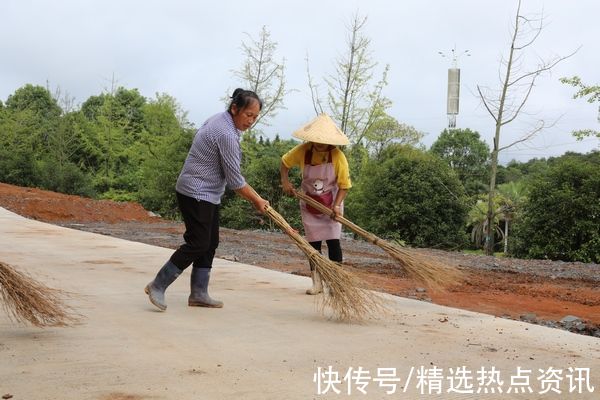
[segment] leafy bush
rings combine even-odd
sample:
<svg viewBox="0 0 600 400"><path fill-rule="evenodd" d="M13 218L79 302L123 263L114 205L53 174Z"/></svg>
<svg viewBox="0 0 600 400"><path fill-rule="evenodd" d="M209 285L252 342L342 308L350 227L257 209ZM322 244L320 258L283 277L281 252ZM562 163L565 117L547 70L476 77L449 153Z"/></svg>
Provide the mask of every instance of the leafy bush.
<svg viewBox="0 0 600 400"><path fill-rule="evenodd" d="M381 158L372 160L365 166L361 175L349 193L347 211L349 218L364 228L378 235L400 239L414 246L451 248L462 247L466 242L466 234L464 230L467 211L464 189L456 175L438 158L414 148L398 146L391 146L383 152Z"/></svg>
<svg viewBox="0 0 600 400"><path fill-rule="evenodd" d="M140 172L140 181L137 198L146 209L156 212L162 216L172 218L179 218L179 213L175 191L175 185L193 137L193 132L183 131L185 132L166 137L153 138L147 145L147 152L146 159L142 162Z"/></svg>
<svg viewBox="0 0 600 400"><path fill-rule="evenodd" d="M531 258L546 258L555 260L591 262L600 262L600 162L591 158L587 160L580 157L566 157L553 164L548 171L532 184L529 197L515 227L514 244L511 249L515 256Z"/></svg>
<svg viewBox="0 0 600 400"><path fill-rule="evenodd" d="M36 172L35 161L33 157L33 153L14 149L0 149L0 181L11 184L21 186L29 186L34 187L38 185L39 179Z"/></svg>
<svg viewBox="0 0 600 400"><path fill-rule="evenodd" d="M95 193L92 185L91 178L84 173L78 166L72 163L68 163L64 165L57 165L52 161L47 160L39 163L39 172L40 186L45 189L57 192L88 197L93 197Z"/></svg>

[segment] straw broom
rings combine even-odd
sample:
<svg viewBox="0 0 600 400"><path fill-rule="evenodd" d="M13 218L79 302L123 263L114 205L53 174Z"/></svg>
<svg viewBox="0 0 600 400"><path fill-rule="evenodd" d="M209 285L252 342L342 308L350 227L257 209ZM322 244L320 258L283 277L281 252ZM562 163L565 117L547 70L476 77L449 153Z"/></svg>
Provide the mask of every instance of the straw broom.
<svg viewBox="0 0 600 400"><path fill-rule="evenodd" d="M77 321L77 318L69 313L69 308L65 306L61 298L64 292L50 288L36 281L27 275L18 271L12 266L0 261L0 299L10 318L21 323L28 322L37 327L68 326Z"/></svg>
<svg viewBox="0 0 600 400"><path fill-rule="evenodd" d="M316 250L296 231L292 228L282 216L271 207L267 206L264 211L266 215L286 233L306 255L311 263L315 266L316 270L320 275L324 290L324 294L321 304L322 313L325 307L330 307L337 319L344 321L361 321L370 315L374 315L378 311L384 310L381 300L375 293L367 289L366 283L353 274L345 270L339 265L324 257Z"/></svg>
<svg viewBox="0 0 600 400"><path fill-rule="evenodd" d="M298 191L294 191L295 196L326 215L330 215L331 217L370 242L380 247L399 263L412 278L434 289L441 289L444 287L457 284L462 280L462 273L456 268L418 254L406 248L402 248L379 237L365 230L342 216L337 217L333 211L304 193Z"/></svg>

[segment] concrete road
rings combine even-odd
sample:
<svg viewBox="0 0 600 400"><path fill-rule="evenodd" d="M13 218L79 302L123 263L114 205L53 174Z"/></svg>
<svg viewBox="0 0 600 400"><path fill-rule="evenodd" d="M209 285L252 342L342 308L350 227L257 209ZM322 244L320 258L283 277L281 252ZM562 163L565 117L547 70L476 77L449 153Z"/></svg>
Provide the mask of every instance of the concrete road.
<svg viewBox="0 0 600 400"><path fill-rule="evenodd" d="M190 271L185 271L167 292L168 311L159 313L149 302L142 290L170 255L172 250L44 224L0 209L0 260L25 271L46 285L75 293L68 303L85 317L75 327L38 329L13 323L0 311L0 396L11 395L14 400L64 399L310 399L314 398L413 399L600 399L600 339L388 295L392 312L359 325L335 322L318 313L314 297L304 295L310 279L223 260L216 260L210 294L226 303L223 309L189 308L187 302Z"/></svg>

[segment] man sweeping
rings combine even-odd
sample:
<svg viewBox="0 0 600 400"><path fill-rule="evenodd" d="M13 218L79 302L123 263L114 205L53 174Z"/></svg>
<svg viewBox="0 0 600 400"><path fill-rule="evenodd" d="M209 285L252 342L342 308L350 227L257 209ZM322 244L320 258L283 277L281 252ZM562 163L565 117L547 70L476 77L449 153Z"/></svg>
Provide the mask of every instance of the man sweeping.
<svg viewBox="0 0 600 400"><path fill-rule="evenodd" d="M306 142L298 145L282 156L280 168L281 182L283 191L290 196L294 195L295 190L289 179L289 170L294 167L300 167L302 174L301 190L309 196L332 210L335 216L343 216L344 207L343 202L351 185L348 162L344 154L337 146L349 144L349 140L328 115L322 114L312 121L293 133L294 137L304 140ZM322 240L327 242L329 260L342 263L342 251L340 242L341 232L341 224L328 215L322 213L301 200L300 208L306 239L312 247L321 252ZM311 262L310 267L313 286L305 292L310 295L315 295L323 291L319 274Z"/></svg>

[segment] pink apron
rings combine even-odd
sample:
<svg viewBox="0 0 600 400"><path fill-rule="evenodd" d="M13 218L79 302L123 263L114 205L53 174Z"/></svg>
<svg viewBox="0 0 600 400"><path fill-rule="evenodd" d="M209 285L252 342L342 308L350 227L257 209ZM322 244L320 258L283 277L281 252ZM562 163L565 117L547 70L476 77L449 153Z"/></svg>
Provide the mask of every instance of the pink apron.
<svg viewBox="0 0 600 400"><path fill-rule="evenodd" d="M332 162L331 150L328 152L328 162L320 165L311 165L312 157L312 148L306 152L303 174L303 179L301 185L302 191L328 207L331 208L338 192L337 179L334 166ZM334 239L340 239L341 235L341 224L332 219L329 215L322 214L305 203L300 200L301 215L307 241L311 242ZM343 204L341 204L341 210L343 210Z"/></svg>

